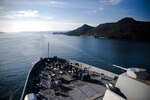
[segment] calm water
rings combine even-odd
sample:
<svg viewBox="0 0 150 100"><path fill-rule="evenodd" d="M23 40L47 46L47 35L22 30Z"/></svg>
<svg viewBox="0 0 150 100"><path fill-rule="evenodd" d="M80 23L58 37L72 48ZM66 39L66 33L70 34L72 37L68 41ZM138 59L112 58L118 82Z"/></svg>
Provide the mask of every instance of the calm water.
<svg viewBox="0 0 150 100"><path fill-rule="evenodd" d="M127 68L130 67L138 67L145 68L149 70L150 70L150 42L142 42L118 40L99 39L68 36L60 35L55 35L44 33L34 33L26 34L28 33L25 34L1 34L0 37L0 99L4 99L8 100L11 95L14 99L15 100L19 100L21 95L26 78L28 72L37 60L41 57L47 57L47 43L49 40L50 44L50 56L52 56L56 55L63 58L71 59L76 60L90 64L107 70L112 71L119 74L120 70L111 66L114 64L122 66Z"/></svg>

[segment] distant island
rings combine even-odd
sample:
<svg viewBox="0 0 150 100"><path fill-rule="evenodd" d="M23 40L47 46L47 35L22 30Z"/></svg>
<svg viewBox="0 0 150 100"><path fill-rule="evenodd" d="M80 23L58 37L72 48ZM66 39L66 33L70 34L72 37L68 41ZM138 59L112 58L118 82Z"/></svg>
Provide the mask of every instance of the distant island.
<svg viewBox="0 0 150 100"><path fill-rule="evenodd" d="M4 32L0 32L0 34L6 34Z"/></svg>
<svg viewBox="0 0 150 100"><path fill-rule="evenodd" d="M89 25L85 24L82 26L74 30L66 32L55 32L52 34L62 34L74 36L92 37L99 38L103 38L118 39L122 39L139 40L148 40L149 42L150 38L150 22L138 21L135 20L135 19L128 17L126 17L122 19L117 22L110 23L106 23L98 25L97 27L93 27Z"/></svg>

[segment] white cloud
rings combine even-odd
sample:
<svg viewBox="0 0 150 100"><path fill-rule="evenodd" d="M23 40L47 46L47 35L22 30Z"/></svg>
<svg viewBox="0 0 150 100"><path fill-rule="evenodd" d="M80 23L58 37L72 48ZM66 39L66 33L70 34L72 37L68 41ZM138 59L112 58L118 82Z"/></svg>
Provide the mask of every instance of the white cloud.
<svg viewBox="0 0 150 100"><path fill-rule="evenodd" d="M49 17L45 17L45 18L50 20L54 18L50 16Z"/></svg>
<svg viewBox="0 0 150 100"><path fill-rule="evenodd" d="M94 10L93 9L93 13L96 13L98 11Z"/></svg>
<svg viewBox="0 0 150 100"><path fill-rule="evenodd" d="M0 7L0 10L6 9L4 7Z"/></svg>
<svg viewBox="0 0 150 100"><path fill-rule="evenodd" d="M4 17L11 19L15 18L15 16L11 15L7 15L3 16L0 17L2 17L6 18Z"/></svg>
<svg viewBox="0 0 150 100"><path fill-rule="evenodd" d="M36 10L29 10L25 11L12 11L12 16L17 17L37 17L38 15L38 11Z"/></svg>
<svg viewBox="0 0 150 100"><path fill-rule="evenodd" d="M113 4L117 4L121 2L121 0L110 0L110 3Z"/></svg>
<svg viewBox="0 0 150 100"><path fill-rule="evenodd" d="M102 7L99 8L101 12L102 11L105 9Z"/></svg>
<svg viewBox="0 0 150 100"><path fill-rule="evenodd" d="M37 17L35 18L39 17L39 12L36 10L32 10L18 11L7 11L6 9L6 11L2 9L2 11L0 8L0 20L6 19L4 20L8 19L6 20L10 19L13 20L11 19L16 20L27 18L34 18Z"/></svg>
<svg viewBox="0 0 150 100"><path fill-rule="evenodd" d="M69 3L67 2L55 1L57 0L53 1L55 0L50 0L48 1L44 1L46 2L40 1L36 2L35 4L44 6L47 7L45 6L49 7L60 8L65 8L69 6Z"/></svg>
<svg viewBox="0 0 150 100"><path fill-rule="evenodd" d="M86 10L85 13L92 14L98 13L97 12L97 10Z"/></svg>
<svg viewBox="0 0 150 100"><path fill-rule="evenodd" d="M34 20L51 20L55 18L51 16L47 16L41 15L39 14L38 10L27 10L21 11L23 10L19 11L9 11L6 13L3 12L2 16L1 14L0 17L0 21L2 17L2 19L20 20L24 20L26 18L31 19L29 18L34 18Z"/></svg>
<svg viewBox="0 0 150 100"><path fill-rule="evenodd" d="M94 14L94 13L98 13L99 11L103 11L105 9L102 7L100 7L94 10L86 10L85 13Z"/></svg>
<svg viewBox="0 0 150 100"><path fill-rule="evenodd" d="M64 5L65 3L64 2L56 1L49 1L49 3L57 5Z"/></svg>
<svg viewBox="0 0 150 100"><path fill-rule="evenodd" d="M123 0L100 0L99 2L103 5L114 5L118 4Z"/></svg>

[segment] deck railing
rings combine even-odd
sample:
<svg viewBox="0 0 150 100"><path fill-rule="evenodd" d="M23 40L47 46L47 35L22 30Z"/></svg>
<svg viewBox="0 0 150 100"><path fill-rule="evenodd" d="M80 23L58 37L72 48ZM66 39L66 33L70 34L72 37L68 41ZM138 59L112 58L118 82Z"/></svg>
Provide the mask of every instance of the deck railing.
<svg viewBox="0 0 150 100"><path fill-rule="evenodd" d="M68 60L69 62L75 65L76 65L77 62L79 64L79 68L80 67L84 69L85 67L90 69L89 70L100 73L102 73L107 76L111 78L114 78L120 76L117 74L113 73L106 70L102 69L101 68L90 65L77 61L73 60Z"/></svg>

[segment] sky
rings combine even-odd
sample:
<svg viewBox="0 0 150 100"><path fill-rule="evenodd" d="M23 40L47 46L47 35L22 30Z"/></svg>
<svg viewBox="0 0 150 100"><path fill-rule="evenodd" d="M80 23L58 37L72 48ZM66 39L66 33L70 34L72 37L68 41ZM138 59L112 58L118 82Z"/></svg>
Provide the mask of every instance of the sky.
<svg viewBox="0 0 150 100"><path fill-rule="evenodd" d="M150 1L148 0L0 0L0 31L3 32L10 32L31 31L65 31L72 30L84 24L87 24L92 26L96 26L103 23L111 22L115 22L125 17L131 17L135 19L136 20L146 21L150 21Z"/></svg>

